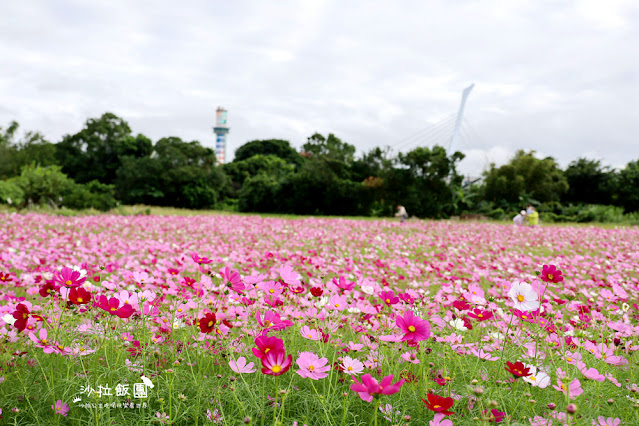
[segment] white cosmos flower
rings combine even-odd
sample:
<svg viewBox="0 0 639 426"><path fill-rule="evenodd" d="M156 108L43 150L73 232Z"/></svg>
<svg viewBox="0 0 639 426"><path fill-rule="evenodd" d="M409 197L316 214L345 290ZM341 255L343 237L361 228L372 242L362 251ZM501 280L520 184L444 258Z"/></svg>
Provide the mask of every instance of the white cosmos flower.
<svg viewBox="0 0 639 426"><path fill-rule="evenodd" d="M530 368L531 376L522 377L524 381L531 384L534 387L538 387L542 389L546 388L550 384L551 380L550 376L543 371L539 371L534 367Z"/></svg>
<svg viewBox="0 0 639 426"><path fill-rule="evenodd" d="M450 321L449 320L449 324L454 328L461 331L465 331L469 329L465 327L464 322L462 319L458 318Z"/></svg>
<svg viewBox="0 0 639 426"><path fill-rule="evenodd" d="M532 311L538 309L540 306L537 293L532 288L530 284L522 282L514 282L509 290L508 295L513 300L514 308L523 311Z"/></svg>
<svg viewBox="0 0 639 426"><path fill-rule="evenodd" d="M14 325L14 324L16 321L16 319L10 314L5 314L2 318L3 321L7 324Z"/></svg>

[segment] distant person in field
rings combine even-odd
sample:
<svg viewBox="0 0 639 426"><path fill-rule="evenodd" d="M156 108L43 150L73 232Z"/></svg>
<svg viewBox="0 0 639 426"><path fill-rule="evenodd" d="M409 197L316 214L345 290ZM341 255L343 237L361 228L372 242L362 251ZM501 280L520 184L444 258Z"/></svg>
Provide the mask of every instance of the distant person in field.
<svg viewBox="0 0 639 426"><path fill-rule="evenodd" d="M515 225L522 226L524 225L524 221L527 215L527 214L526 210L521 210L520 213L513 218L513 221Z"/></svg>
<svg viewBox="0 0 639 426"><path fill-rule="evenodd" d="M405 210L404 206L398 205L397 208L397 212L395 215L395 217L399 217L401 218L400 223L402 223L408 219L408 215L406 209Z"/></svg>
<svg viewBox="0 0 639 426"><path fill-rule="evenodd" d="M534 207L530 204L528 204L527 209L527 214L526 218L528 222L529 225L534 226L534 225L538 225L539 221L539 214Z"/></svg>

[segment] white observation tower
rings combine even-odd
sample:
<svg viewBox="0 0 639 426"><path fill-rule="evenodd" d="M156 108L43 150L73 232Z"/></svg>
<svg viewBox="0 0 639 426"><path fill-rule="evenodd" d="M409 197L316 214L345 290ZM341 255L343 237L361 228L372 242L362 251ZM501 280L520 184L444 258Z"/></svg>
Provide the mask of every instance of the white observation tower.
<svg viewBox="0 0 639 426"><path fill-rule="evenodd" d="M225 159L227 144L227 135L230 129L227 124L227 110L222 107L218 107L216 111L216 121L215 126L213 130L216 136L216 140L215 151L218 164L225 164Z"/></svg>

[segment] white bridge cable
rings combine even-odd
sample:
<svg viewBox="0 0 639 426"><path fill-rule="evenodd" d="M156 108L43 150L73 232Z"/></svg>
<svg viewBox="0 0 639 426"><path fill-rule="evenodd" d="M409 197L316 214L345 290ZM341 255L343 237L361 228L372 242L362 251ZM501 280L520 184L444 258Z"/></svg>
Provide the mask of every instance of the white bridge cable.
<svg viewBox="0 0 639 426"><path fill-rule="evenodd" d="M450 127L454 125L455 119L454 114L416 133L409 137L403 139L391 146L391 148L399 150L403 147L413 145L418 142L421 142L432 138L432 136L438 134L444 130L450 131Z"/></svg>
<svg viewBox="0 0 639 426"><path fill-rule="evenodd" d="M436 128L450 121L454 117L451 115L438 122L428 125L428 127L424 128L413 134L400 140L395 143L391 145L391 148L407 143L412 140L422 137L431 132Z"/></svg>
<svg viewBox="0 0 639 426"><path fill-rule="evenodd" d="M454 117L452 120L446 123L446 125L441 126L425 137L421 138L404 148L406 149L414 147L419 145L426 146L430 146L439 145L445 148L445 145L449 139L454 129L455 122Z"/></svg>

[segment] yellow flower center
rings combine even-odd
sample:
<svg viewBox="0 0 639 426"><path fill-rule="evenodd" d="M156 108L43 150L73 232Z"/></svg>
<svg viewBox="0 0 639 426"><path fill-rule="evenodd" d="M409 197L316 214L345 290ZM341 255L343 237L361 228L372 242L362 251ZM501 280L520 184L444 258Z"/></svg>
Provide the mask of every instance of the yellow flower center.
<svg viewBox="0 0 639 426"><path fill-rule="evenodd" d="M347 369L349 371L353 371L353 369L350 365Z"/></svg>
<svg viewBox="0 0 639 426"><path fill-rule="evenodd" d="M481 314L476 315L480 318L483 318L483 315Z"/></svg>
<svg viewBox="0 0 639 426"><path fill-rule="evenodd" d="M387 298L386 301L387 304L390 304L390 299Z"/></svg>
<svg viewBox="0 0 639 426"><path fill-rule="evenodd" d="M109 311L115 311L118 309L114 307L113 307L109 309L111 310Z"/></svg>
<svg viewBox="0 0 639 426"><path fill-rule="evenodd" d="M526 298L522 295L518 295L517 298L517 299L519 302L523 302L525 299Z"/></svg>
<svg viewBox="0 0 639 426"><path fill-rule="evenodd" d="M68 286L72 285L72 281L70 280L68 280L64 283Z"/></svg>
<svg viewBox="0 0 639 426"><path fill-rule="evenodd" d="M282 369L283 368L279 365L275 365L270 369L275 373L279 373Z"/></svg>
<svg viewBox="0 0 639 426"><path fill-rule="evenodd" d="M270 348L266 348L266 350L264 352L265 354L269 352L270 350Z"/></svg>
<svg viewBox="0 0 639 426"><path fill-rule="evenodd" d="M567 357L567 361L570 362L572 362L572 358L571 357Z"/></svg>
<svg viewBox="0 0 639 426"><path fill-rule="evenodd" d="M308 367L309 372L310 371L314 371L315 369L313 365L312 365Z"/></svg>
<svg viewBox="0 0 639 426"><path fill-rule="evenodd" d="M269 293L273 294L271 293L274 293L275 290L274 289L270 289L269 292Z"/></svg>
<svg viewBox="0 0 639 426"><path fill-rule="evenodd" d="M547 275L550 280L554 279L553 278L553 274L549 274Z"/></svg>
<svg viewBox="0 0 639 426"><path fill-rule="evenodd" d="M47 339L42 339L41 342L43 345L47 345L48 342Z"/></svg>
<svg viewBox="0 0 639 426"><path fill-rule="evenodd" d="M335 304L335 307L338 308L339 308L340 305L339 304Z"/></svg>
<svg viewBox="0 0 639 426"><path fill-rule="evenodd" d="M208 327L212 327L214 323L212 322L214 321L209 321L208 323Z"/></svg>
<svg viewBox="0 0 639 426"><path fill-rule="evenodd" d="M439 405L434 405L433 407L437 409L437 408L441 408L441 406Z"/></svg>
<svg viewBox="0 0 639 426"><path fill-rule="evenodd" d="M78 303L82 303L83 302L83 298L79 297L78 296L77 301Z"/></svg>
<svg viewBox="0 0 639 426"><path fill-rule="evenodd" d="M409 331L411 332L415 332L416 328L412 325L411 324L408 328Z"/></svg>
<svg viewBox="0 0 639 426"><path fill-rule="evenodd" d="M534 376L530 376L530 379L534 381L536 381L536 377Z"/></svg>

